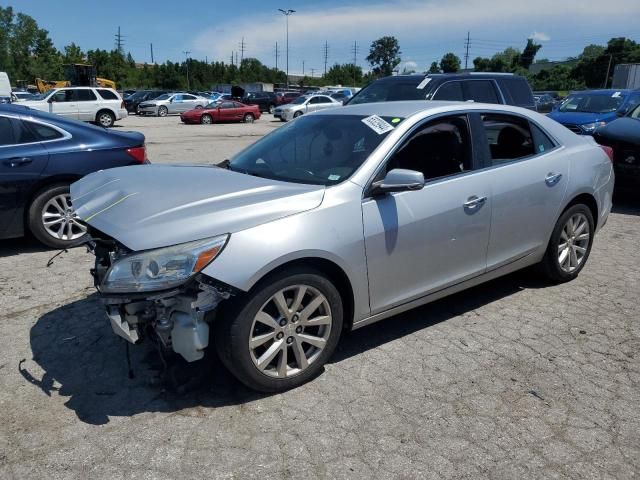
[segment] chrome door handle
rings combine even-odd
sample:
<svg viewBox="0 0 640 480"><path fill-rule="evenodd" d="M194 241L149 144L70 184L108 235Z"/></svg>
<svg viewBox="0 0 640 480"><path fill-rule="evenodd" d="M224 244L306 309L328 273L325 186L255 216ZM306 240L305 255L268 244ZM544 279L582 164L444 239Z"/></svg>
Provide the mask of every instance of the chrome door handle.
<svg viewBox="0 0 640 480"><path fill-rule="evenodd" d="M559 173L550 173L546 176L545 181L548 186L553 186L557 184L561 179L563 174Z"/></svg>
<svg viewBox="0 0 640 480"><path fill-rule="evenodd" d="M474 196L469 197L465 203L463 204L465 209L476 209L480 207L486 202L487 198L486 196L482 197L478 197L474 195Z"/></svg>
<svg viewBox="0 0 640 480"><path fill-rule="evenodd" d="M4 161L3 163L8 166L12 168L31 163L33 159L26 157L16 157Z"/></svg>

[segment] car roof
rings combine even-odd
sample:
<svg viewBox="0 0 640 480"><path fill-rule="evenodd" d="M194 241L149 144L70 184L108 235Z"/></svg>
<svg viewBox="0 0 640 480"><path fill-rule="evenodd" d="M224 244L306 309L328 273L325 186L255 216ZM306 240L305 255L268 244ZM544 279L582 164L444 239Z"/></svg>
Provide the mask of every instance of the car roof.
<svg viewBox="0 0 640 480"><path fill-rule="evenodd" d="M619 92L624 94L628 94L634 91L630 89L596 89L592 90L588 90L571 92L570 95L580 94L601 95L612 95Z"/></svg>
<svg viewBox="0 0 640 480"><path fill-rule="evenodd" d="M512 73L490 72L464 72L462 73L447 73L398 75L383 77L377 80L379 82L400 82L404 80L409 80L418 82L427 77L435 79L458 79L481 78L523 78Z"/></svg>

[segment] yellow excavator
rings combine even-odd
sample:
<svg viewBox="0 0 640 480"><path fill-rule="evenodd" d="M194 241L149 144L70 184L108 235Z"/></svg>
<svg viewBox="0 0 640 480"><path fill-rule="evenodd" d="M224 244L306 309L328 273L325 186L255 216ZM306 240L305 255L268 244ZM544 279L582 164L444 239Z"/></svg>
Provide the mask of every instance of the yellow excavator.
<svg viewBox="0 0 640 480"><path fill-rule="evenodd" d="M54 88L60 88L72 86L89 86L116 89L116 84L114 81L96 76L96 70L95 66L87 64L68 64L63 65L65 74L65 80L56 80L54 81L37 78L35 80L37 90L42 93Z"/></svg>

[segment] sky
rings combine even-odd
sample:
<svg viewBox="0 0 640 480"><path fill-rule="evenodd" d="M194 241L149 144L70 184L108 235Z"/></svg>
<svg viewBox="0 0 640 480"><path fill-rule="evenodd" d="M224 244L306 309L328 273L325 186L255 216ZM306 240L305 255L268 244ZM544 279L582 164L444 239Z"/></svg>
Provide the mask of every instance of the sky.
<svg viewBox="0 0 640 480"><path fill-rule="evenodd" d="M84 49L114 49L116 31L120 27L125 49L139 62L151 62L150 46L152 42L155 62L184 60L186 51L191 58L230 62L233 51L240 57L240 45L244 39L244 56L257 58L268 66L276 66L275 47L277 41L279 50L278 68L286 70L286 21L279 8L296 10L289 18L289 73L320 76L324 70L324 45L328 45L328 65L354 62L354 46L357 46L356 62L367 71L366 57L372 41L384 35L393 35L399 40L402 62L400 67L423 72L446 52L453 52L464 61L466 36L469 31L469 66L476 56L489 56L510 46L522 49L530 36L543 45L537 57L559 61L579 54L584 46L591 43L604 44L612 36L625 36L640 42L640 0L609 0L605 2L593 0L404 0L381 2L374 0L332 0L314 1L292 0L244 0L233 2L183 0L177 3L164 0L113 0L99 2L95 0L18 0L12 3L0 0L0 5L31 15L41 27L48 30L55 45L60 49L73 41Z"/></svg>

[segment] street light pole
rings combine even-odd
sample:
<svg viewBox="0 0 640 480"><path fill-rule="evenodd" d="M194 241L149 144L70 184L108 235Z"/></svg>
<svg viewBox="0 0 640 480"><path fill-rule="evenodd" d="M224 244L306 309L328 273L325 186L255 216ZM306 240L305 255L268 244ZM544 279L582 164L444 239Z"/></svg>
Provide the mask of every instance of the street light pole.
<svg viewBox="0 0 640 480"><path fill-rule="evenodd" d="M187 90L190 90L189 70L188 59L188 55L192 52L190 51L183 51L183 52L185 55L186 60L185 62L186 66L187 86Z"/></svg>
<svg viewBox="0 0 640 480"><path fill-rule="evenodd" d="M278 9L281 13L285 15L286 19L286 65L287 89L289 86L289 43L288 20L289 16L295 12L295 10L289 9L285 10L281 9Z"/></svg>

